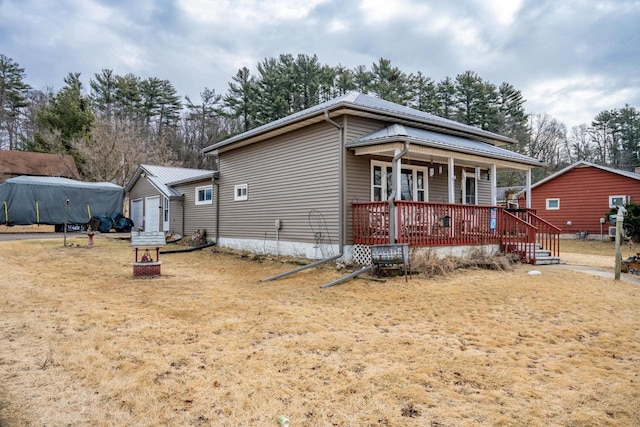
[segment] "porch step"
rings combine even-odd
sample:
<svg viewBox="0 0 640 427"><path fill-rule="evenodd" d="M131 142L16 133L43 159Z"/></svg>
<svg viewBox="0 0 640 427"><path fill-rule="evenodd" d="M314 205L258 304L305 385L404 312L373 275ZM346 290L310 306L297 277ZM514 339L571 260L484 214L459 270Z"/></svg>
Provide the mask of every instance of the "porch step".
<svg viewBox="0 0 640 427"><path fill-rule="evenodd" d="M560 264L560 257L556 257L548 256L546 257L536 257L535 265L545 265Z"/></svg>
<svg viewBox="0 0 640 427"><path fill-rule="evenodd" d="M559 257L555 256L551 256L551 251L543 249L540 244L534 244L535 256L535 265L544 265L559 264L561 261ZM527 252L527 258L531 259L532 258L531 254L532 250L531 246L519 243L515 243L510 245L511 248L523 252Z"/></svg>

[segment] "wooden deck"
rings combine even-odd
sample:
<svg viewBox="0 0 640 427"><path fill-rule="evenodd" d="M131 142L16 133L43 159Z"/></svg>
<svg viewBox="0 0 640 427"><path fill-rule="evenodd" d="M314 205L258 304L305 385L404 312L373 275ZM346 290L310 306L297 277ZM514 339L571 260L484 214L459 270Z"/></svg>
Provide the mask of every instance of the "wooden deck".
<svg viewBox="0 0 640 427"><path fill-rule="evenodd" d="M513 252L518 254L523 261L536 264L537 247L546 249L554 257L559 257L559 240L560 230L547 222L536 216L534 211L526 209L512 212L500 207L426 202L394 201L394 211L396 243L406 243L414 247L432 247L500 244L502 252ZM353 240L355 244L373 245L389 243L390 207L387 202L353 202Z"/></svg>

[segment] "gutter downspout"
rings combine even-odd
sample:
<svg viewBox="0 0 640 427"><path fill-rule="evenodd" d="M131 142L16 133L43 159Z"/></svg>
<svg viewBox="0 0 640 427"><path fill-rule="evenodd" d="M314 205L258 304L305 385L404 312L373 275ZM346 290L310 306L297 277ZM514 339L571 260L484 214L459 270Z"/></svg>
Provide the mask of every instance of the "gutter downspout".
<svg viewBox="0 0 640 427"><path fill-rule="evenodd" d="M182 227L181 233L182 239L185 239L185 197L183 193L181 197L182 213L182 220L181 229Z"/></svg>
<svg viewBox="0 0 640 427"><path fill-rule="evenodd" d="M335 256L306 265L287 272L281 273L277 275L262 279L261 282L272 281L307 269L316 267L343 257L344 247L344 169L344 128L329 117L329 113L326 109L324 112L325 121L337 128L339 132L339 216L339 254Z"/></svg>
<svg viewBox="0 0 640 427"><path fill-rule="evenodd" d="M218 178L214 176L213 178L212 176L212 181L215 188L216 196L215 220L215 240L214 242L216 246L218 244L219 228L219 221L220 195Z"/></svg>
<svg viewBox="0 0 640 427"><path fill-rule="evenodd" d="M397 166L398 161L408 152L410 143L409 141L405 141L403 150L399 153L395 155L392 161L392 192L388 199L389 207L389 243L393 244L397 241L396 230L394 204L395 198L397 194L397 177L398 175Z"/></svg>

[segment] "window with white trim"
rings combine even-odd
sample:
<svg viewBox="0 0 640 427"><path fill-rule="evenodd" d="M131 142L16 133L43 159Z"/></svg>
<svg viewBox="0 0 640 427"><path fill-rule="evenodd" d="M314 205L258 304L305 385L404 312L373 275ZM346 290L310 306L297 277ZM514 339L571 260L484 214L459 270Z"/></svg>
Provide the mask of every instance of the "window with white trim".
<svg viewBox="0 0 640 427"><path fill-rule="evenodd" d="M615 195L613 196L609 196L609 207L612 208L619 206L624 206L626 203L626 196L624 195Z"/></svg>
<svg viewBox="0 0 640 427"><path fill-rule="evenodd" d="M546 199L546 210L560 210L560 199L558 198L550 198Z"/></svg>
<svg viewBox="0 0 640 427"><path fill-rule="evenodd" d="M427 201L428 197L428 190L427 179L428 169L422 167L406 165L402 165L400 173L400 184L398 189L401 200L423 201ZM387 163L378 161L371 161L371 201L386 201L391 196L393 180L391 163Z"/></svg>
<svg viewBox="0 0 640 427"><path fill-rule="evenodd" d="M234 201L239 201L248 200L248 184L241 184L239 185L235 185L234 188Z"/></svg>
<svg viewBox="0 0 640 427"><path fill-rule="evenodd" d="M212 204L212 184L207 186L195 187L195 204L197 205Z"/></svg>

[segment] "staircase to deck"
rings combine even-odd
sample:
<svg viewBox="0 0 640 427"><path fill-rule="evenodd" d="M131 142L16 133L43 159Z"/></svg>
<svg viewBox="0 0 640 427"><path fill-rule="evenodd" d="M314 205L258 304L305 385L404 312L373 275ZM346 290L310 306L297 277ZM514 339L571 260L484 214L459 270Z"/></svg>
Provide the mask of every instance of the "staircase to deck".
<svg viewBox="0 0 640 427"><path fill-rule="evenodd" d="M509 210L502 211L502 237L501 244L503 252L518 254L522 262L537 265L560 264L560 234L561 230L539 217L530 209Z"/></svg>
<svg viewBox="0 0 640 427"><path fill-rule="evenodd" d="M559 264L561 261L559 256L553 255L551 250L543 248L541 244L537 243L533 244L521 243L508 243L503 246L503 252L518 254L523 262L535 265L546 265Z"/></svg>

